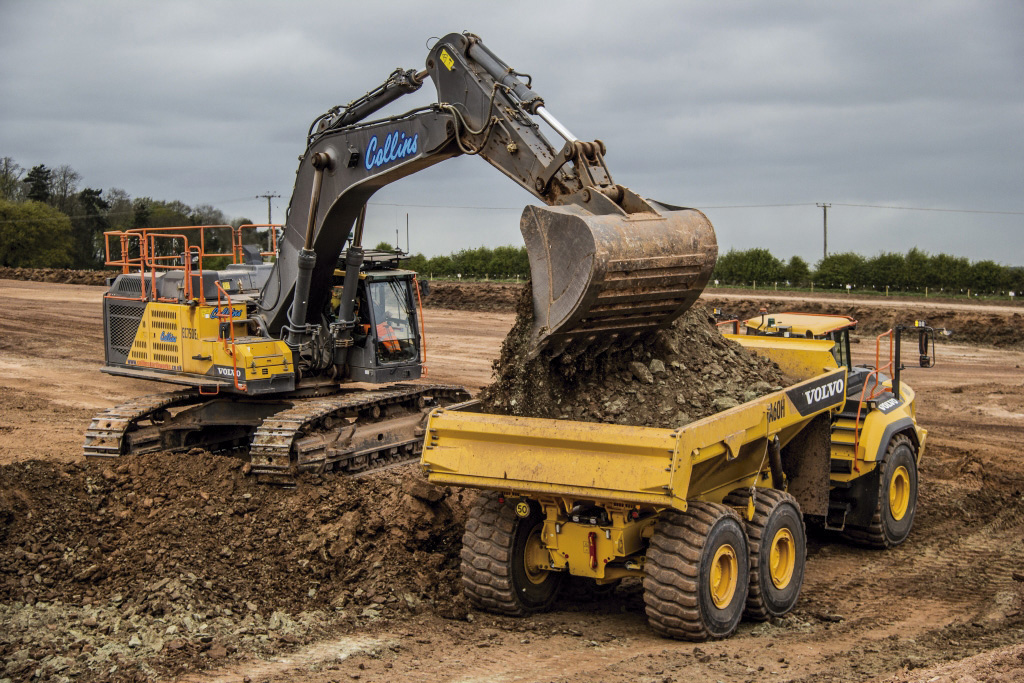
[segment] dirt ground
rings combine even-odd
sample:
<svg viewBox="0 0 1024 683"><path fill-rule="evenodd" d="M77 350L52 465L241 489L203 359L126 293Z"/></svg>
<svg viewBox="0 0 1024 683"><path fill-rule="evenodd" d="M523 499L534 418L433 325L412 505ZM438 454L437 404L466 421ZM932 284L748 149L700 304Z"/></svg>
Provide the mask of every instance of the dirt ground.
<svg viewBox="0 0 1024 683"><path fill-rule="evenodd" d="M52 473L51 492L0 506L0 541L36 522L34 539L0 547L0 584L13 587L0 595L0 680L68 680L77 671L73 680L308 681L724 681L1022 681L1024 670L1024 467L1019 447L1024 431L1024 352L954 337L939 345L937 367L923 371L907 349L905 381L919 392L918 418L929 431L916 525L907 543L890 551L866 551L826 537L811 538L803 595L794 613L770 624L744 623L729 640L697 644L661 640L647 628L639 585L624 585L610 599L584 604L561 602L553 612L520 620L455 609L459 598L422 599L451 585L443 547L418 556L422 577L388 571L398 559L357 544L359 574L320 578L324 587L314 597L299 589L240 594L258 584L259 547L246 535L227 554L197 548L190 566L218 565L222 576L238 575L236 590L182 574L157 587L173 568L153 560L154 575L140 587L117 574L103 581L96 570L62 593L59 567L117 550L99 538L73 546L60 530L109 516L129 525L147 484L129 469L109 471L80 462L82 435L91 416L126 397L165 390L165 386L102 375L101 287L0 280L0 494L15 498L15 482ZM298 580L338 560L316 534L338 521L324 517L330 505L351 506L345 485L308 481L293 492L255 489L227 464L209 464L199 454L195 470L175 484L176 495L150 501L146 534L112 537L133 550L148 534L175 553L174 526L188 519L174 500L204 500L195 510L230 515L262 532L284 495L311 510L294 521L295 535L307 534L290 565L274 541L265 548L278 584L293 575ZM429 381L458 382L476 392L490 381L490 365L514 319L511 310L488 311L481 291L474 311L427 309ZM443 535L419 537L416 525L404 527L402 549L455 537L460 504L456 492L405 491L414 468L393 470L366 485L384 509L379 527L361 521L351 527L371 540L392 541L388 529L405 515L451 515ZM963 324L1019 326L1018 309L943 302ZM74 519L22 520L20 510L46 517L45 501L61 501L61 487L86 507ZM855 362L871 362L874 345L866 338L854 346ZM218 498L214 481L204 488L198 476L239 482ZM898 308L909 320L920 315L912 303ZM232 638L219 639L218 623L232 626ZM832 305L870 307L875 301L850 301ZM174 589L152 609L154 593ZM807 302L787 300L785 308L796 309ZM18 576L31 560L40 568ZM168 508L180 517L159 518Z"/></svg>

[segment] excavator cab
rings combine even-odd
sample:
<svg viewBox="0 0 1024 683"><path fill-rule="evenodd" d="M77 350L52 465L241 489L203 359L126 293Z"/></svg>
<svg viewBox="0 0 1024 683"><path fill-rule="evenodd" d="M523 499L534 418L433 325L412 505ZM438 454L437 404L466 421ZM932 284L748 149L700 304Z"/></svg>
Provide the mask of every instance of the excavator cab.
<svg viewBox="0 0 1024 683"><path fill-rule="evenodd" d="M356 325L347 357L351 380L373 383L385 383L419 378L422 373L422 340L420 332L420 312L417 306L414 272L391 267L383 267L368 259L368 269L361 272L356 294Z"/></svg>

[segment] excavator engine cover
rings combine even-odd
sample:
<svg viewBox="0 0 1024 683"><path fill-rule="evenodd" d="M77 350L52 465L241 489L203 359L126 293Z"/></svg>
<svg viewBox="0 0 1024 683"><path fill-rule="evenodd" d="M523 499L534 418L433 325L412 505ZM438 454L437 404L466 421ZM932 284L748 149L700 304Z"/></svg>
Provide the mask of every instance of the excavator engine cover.
<svg viewBox="0 0 1024 683"><path fill-rule="evenodd" d="M554 356L570 347L598 346L601 350L615 343L626 343L668 325L690 308L706 286L717 257L717 243L710 220L699 210L672 207L647 200L653 211L619 214L594 215L575 205L541 207L526 206L520 222L530 261L534 307L533 356L545 349Z"/></svg>

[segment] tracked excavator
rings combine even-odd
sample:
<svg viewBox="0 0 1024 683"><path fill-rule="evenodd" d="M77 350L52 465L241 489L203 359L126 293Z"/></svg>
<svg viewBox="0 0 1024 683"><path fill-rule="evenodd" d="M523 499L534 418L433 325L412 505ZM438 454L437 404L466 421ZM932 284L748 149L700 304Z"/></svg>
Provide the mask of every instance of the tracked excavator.
<svg viewBox="0 0 1024 683"><path fill-rule="evenodd" d="M424 348L416 278L391 256L363 249L366 203L380 187L462 154L479 156L544 203L525 207L520 224L530 260L535 321L532 352L557 355L571 348L624 344L672 322L690 307L706 285L718 253L713 229L702 212L645 199L612 180L602 141L581 141L549 112L528 75L513 70L471 33L451 33L430 48L424 71L396 69L383 84L345 106L334 107L314 120L309 129L279 246L263 251L245 244L240 229L232 229L231 263L222 269L204 268L211 260L205 233L194 228L134 230L106 233L108 264L123 267L104 297L106 373L183 385L181 390L134 399L96 416L87 432L83 451L92 460L149 452L197 448L248 453L250 471L264 481L288 485L301 470L360 472L418 456L429 410L468 398L460 387L422 383ZM404 95L417 91L428 77L437 89L437 103L371 121L369 117ZM539 120L564 140L558 147L545 138Z"/></svg>

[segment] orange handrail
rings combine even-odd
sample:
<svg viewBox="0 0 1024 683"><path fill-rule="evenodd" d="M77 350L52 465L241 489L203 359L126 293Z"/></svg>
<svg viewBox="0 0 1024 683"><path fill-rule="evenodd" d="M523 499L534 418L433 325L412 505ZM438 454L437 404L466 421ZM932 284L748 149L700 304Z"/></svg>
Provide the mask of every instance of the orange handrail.
<svg viewBox="0 0 1024 683"><path fill-rule="evenodd" d="M229 225L172 226L148 228L134 228L122 231L104 231L105 265L122 267L122 273L127 274L137 269L139 273L141 293L139 297L105 295L109 298L133 300L157 300L155 277L157 269L180 269L185 271L184 292L189 299L193 298L191 259L195 257L201 277L203 259L211 257L230 257L234 265L242 262L243 229L269 229L268 251L260 251L262 257L276 255L278 247L277 232L278 224L246 224L236 227ZM206 233L213 230L229 230L231 234L231 252L208 252L206 248ZM181 254L166 256L157 256L156 238L181 239L185 245ZM120 254L115 258L112 254L111 238L117 237ZM189 246L188 234L194 235L197 230L199 244ZM130 256L133 240L138 246L138 256ZM206 303L200 287L199 300ZM147 270L150 277L150 284L146 282ZM184 262L174 263L184 255Z"/></svg>
<svg viewBox="0 0 1024 683"><path fill-rule="evenodd" d="M853 466L854 470L860 472L859 462L859 454L860 418L864 402L872 400L880 395L886 390L879 380L879 375L884 369L892 373L893 363L893 329L890 329L876 337L876 356L875 367L865 379L858 404L854 428L854 443ZM883 337L888 337L889 343L889 361L884 365L880 365L881 357L881 341ZM865 396L868 391L869 380L874 378L874 383L869 394ZM882 388L878 390L880 384Z"/></svg>
<svg viewBox="0 0 1024 683"><path fill-rule="evenodd" d="M183 291L186 300L192 300L191 261L191 253L187 237L182 234L169 234L147 234L145 255L150 271L150 283L152 290L152 301L159 301L172 302L178 300L158 296L156 289L156 269L175 270L184 270ZM156 256L156 240L159 238L174 240L181 239L184 247L181 253L162 256ZM168 260L172 260L171 264L160 263Z"/></svg>
<svg viewBox="0 0 1024 683"><path fill-rule="evenodd" d="M732 320L727 320L716 323L716 328L721 327L725 325L732 324L733 326L733 334L739 335L739 325L740 321L737 319L730 319Z"/></svg>

